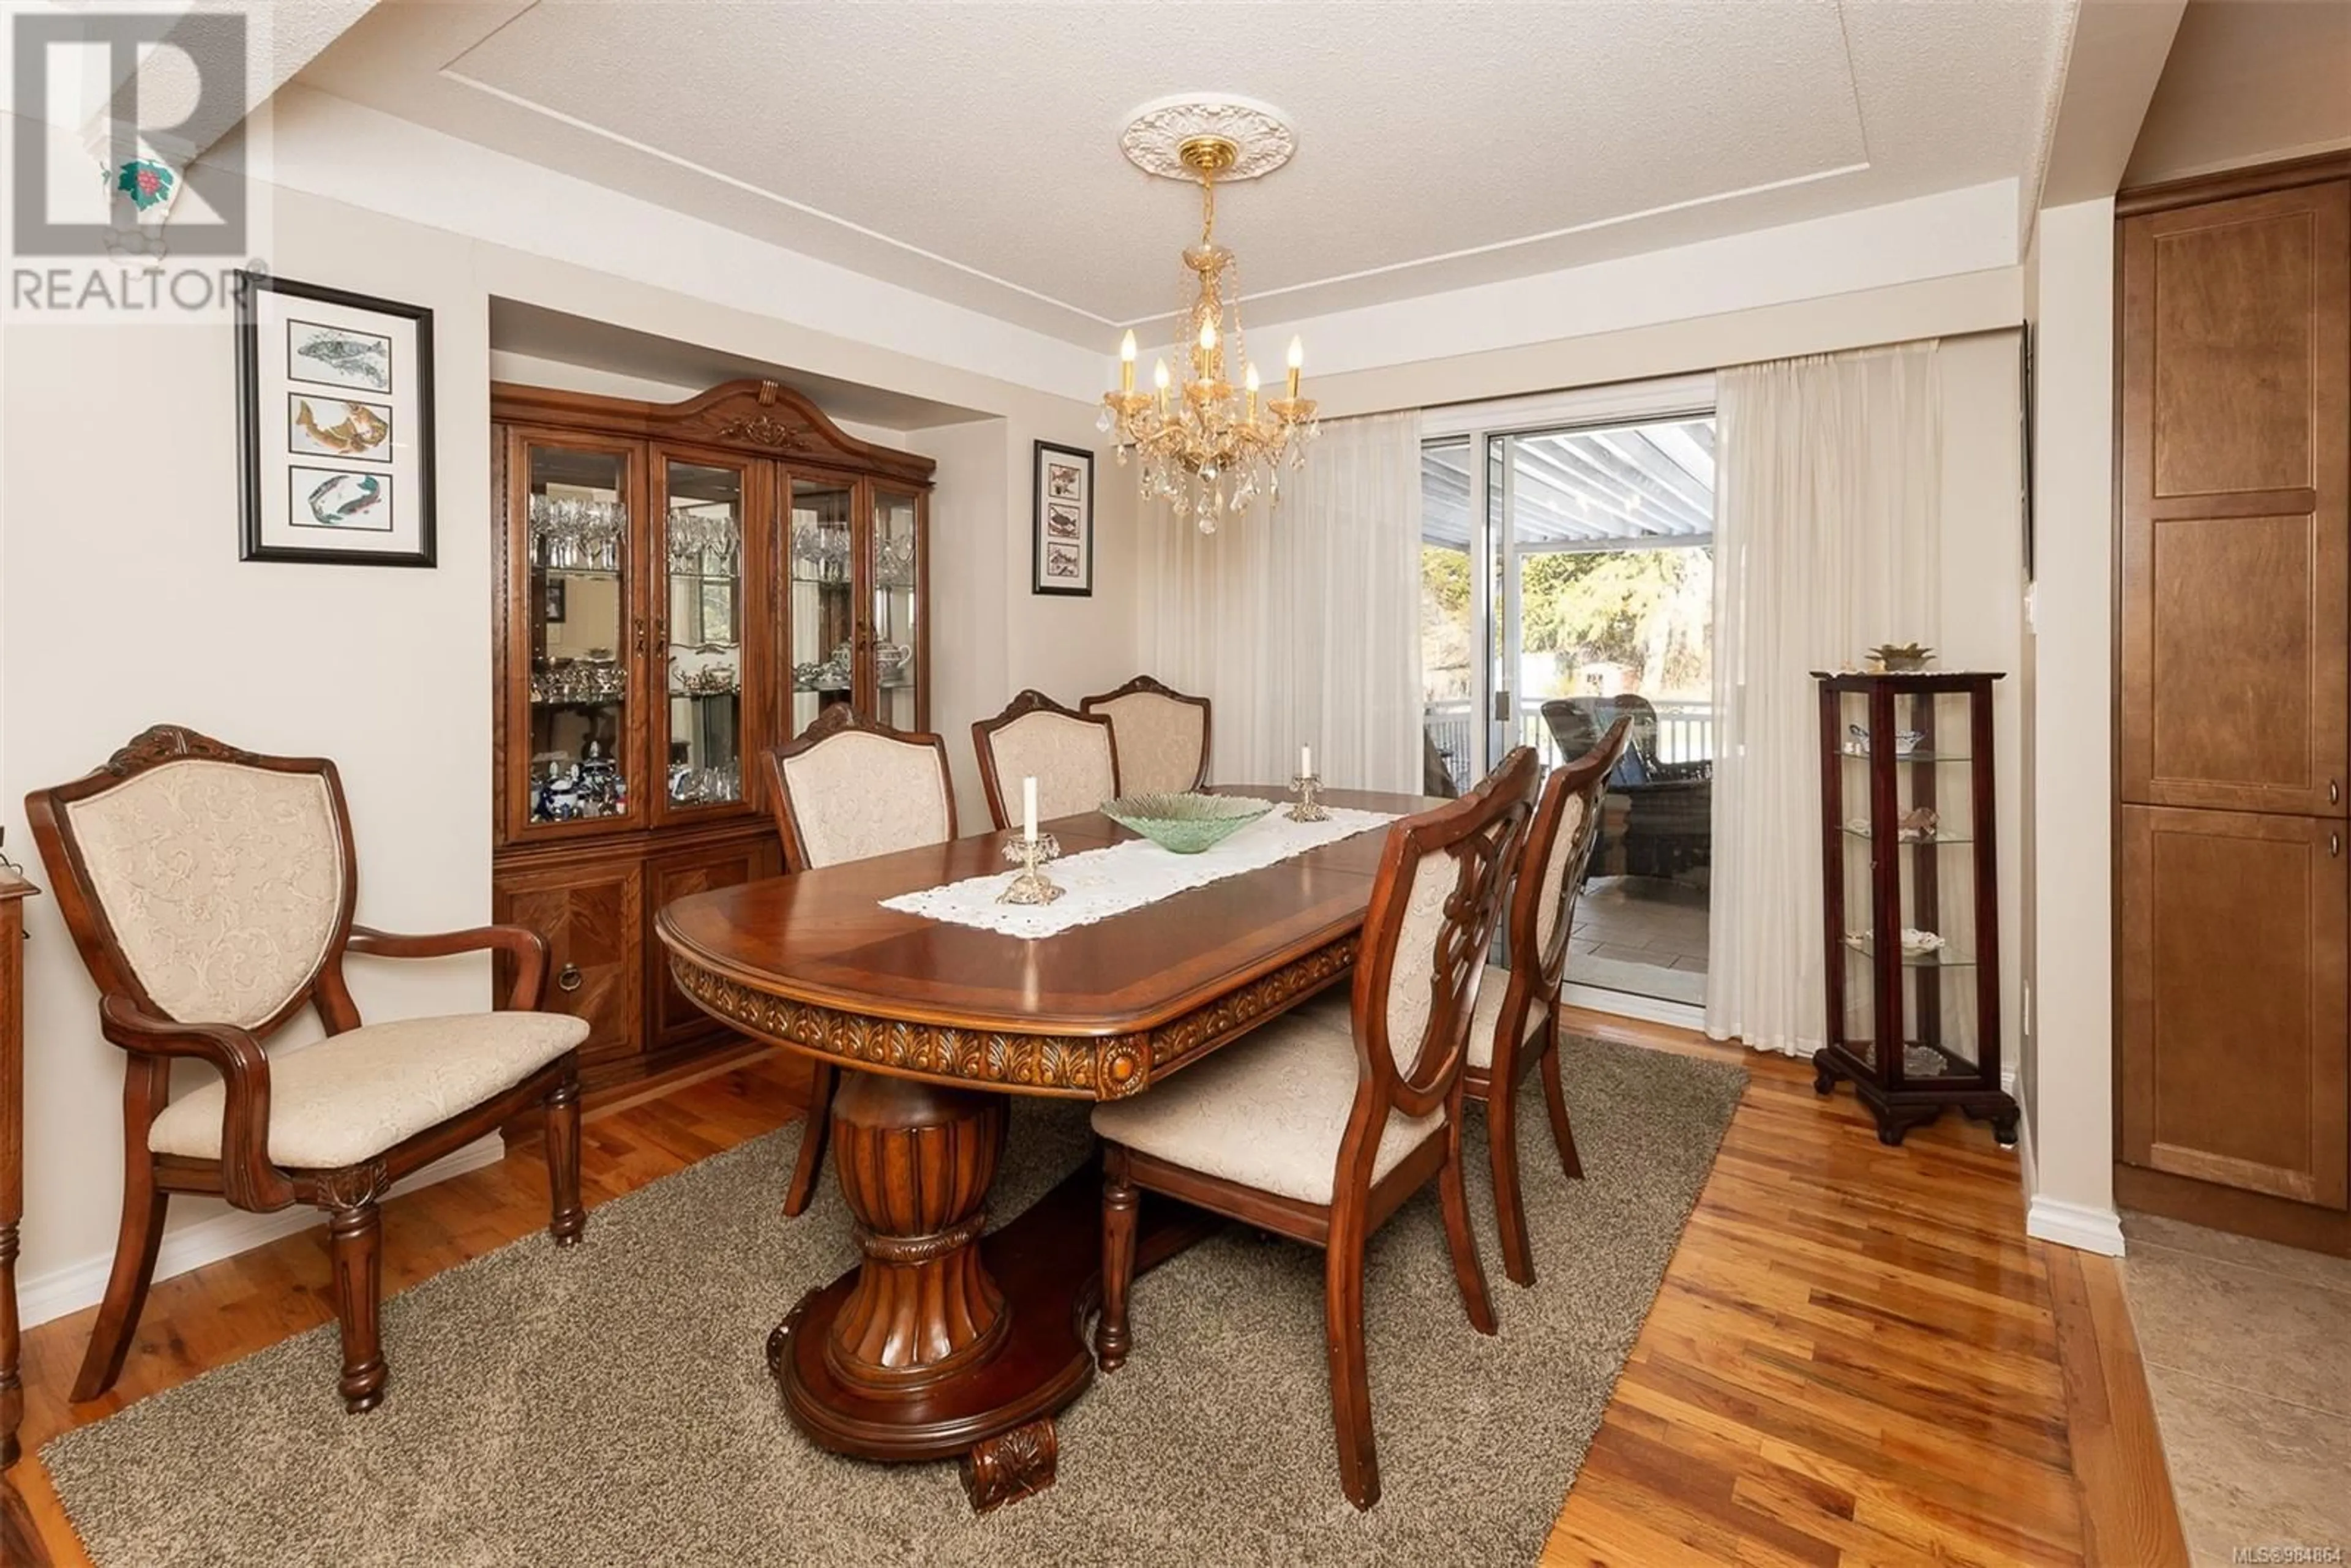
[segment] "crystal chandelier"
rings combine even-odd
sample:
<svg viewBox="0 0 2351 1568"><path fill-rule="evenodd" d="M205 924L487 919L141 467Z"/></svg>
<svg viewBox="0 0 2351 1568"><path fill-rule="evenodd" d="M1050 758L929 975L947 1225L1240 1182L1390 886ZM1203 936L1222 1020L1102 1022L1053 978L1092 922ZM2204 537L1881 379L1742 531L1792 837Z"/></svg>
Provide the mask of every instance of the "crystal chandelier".
<svg viewBox="0 0 2351 1568"><path fill-rule="evenodd" d="M1202 533L1214 533L1221 513L1239 514L1259 496L1279 506L1281 469L1303 467L1306 445L1319 434L1315 402L1299 395L1303 344L1294 338L1288 348L1285 394L1263 398L1259 370L1247 355L1238 297L1235 255L1214 240L1216 180L1235 167L1243 149L1228 135L1198 134L1186 137L1174 149L1177 162L1200 183L1203 221L1200 241L1183 253L1189 298L1180 309L1188 370L1178 384L1164 357L1155 364L1153 392L1135 391L1136 340L1130 329L1121 344L1121 387L1104 395L1098 428L1116 435L1118 462L1138 461L1142 494L1169 500L1178 517L1191 517ZM1236 364L1243 371L1238 388L1228 372Z"/></svg>

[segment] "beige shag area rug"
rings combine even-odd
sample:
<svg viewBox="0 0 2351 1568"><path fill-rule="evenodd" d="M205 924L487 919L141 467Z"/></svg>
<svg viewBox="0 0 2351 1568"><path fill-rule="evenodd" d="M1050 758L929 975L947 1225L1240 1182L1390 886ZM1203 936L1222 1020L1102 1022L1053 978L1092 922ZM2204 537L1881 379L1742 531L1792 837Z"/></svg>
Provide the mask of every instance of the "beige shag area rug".
<svg viewBox="0 0 2351 1568"><path fill-rule="evenodd" d="M883 1468L820 1453L788 1425L762 1358L767 1333L797 1296L853 1258L849 1218L834 1189L796 1221L778 1211L799 1130L789 1127L593 1210L583 1246L559 1251L536 1235L424 1282L386 1305L390 1396L376 1413L348 1418L334 1394L339 1352L331 1325L299 1336L52 1441L41 1457L99 1568L602 1564L1531 1563L1583 1458L1742 1091L1738 1067L1570 1038L1566 1078L1587 1180L1562 1176L1532 1079L1520 1106L1521 1163L1540 1282L1524 1291L1501 1275L1479 1112L1469 1113L1470 1192L1501 1332L1489 1339L1469 1329L1452 1282L1433 1185L1372 1239L1367 1295L1370 1378L1384 1495L1362 1514L1341 1493L1328 1404L1319 1253L1233 1227L1137 1281L1133 1358L1061 1414L1060 1481L1050 1491L975 1518L951 1464ZM1019 1101L998 1191L999 1213L1015 1213L1087 1156L1084 1107Z"/></svg>

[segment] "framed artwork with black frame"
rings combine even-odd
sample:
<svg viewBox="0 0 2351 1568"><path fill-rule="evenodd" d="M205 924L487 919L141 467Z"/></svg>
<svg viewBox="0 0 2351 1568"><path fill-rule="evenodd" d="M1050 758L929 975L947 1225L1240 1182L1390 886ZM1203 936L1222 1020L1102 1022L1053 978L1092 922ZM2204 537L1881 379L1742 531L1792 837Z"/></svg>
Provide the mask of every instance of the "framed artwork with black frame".
<svg viewBox="0 0 2351 1568"><path fill-rule="evenodd" d="M1092 484L1094 454L1040 440L1034 443L1034 492L1032 594L1092 596L1094 576Z"/></svg>
<svg viewBox="0 0 2351 1568"><path fill-rule="evenodd" d="M433 400L433 314L431 309L251 271L236 274L236 362L241 445L241 560L431 567L435 564Z"/></svg>

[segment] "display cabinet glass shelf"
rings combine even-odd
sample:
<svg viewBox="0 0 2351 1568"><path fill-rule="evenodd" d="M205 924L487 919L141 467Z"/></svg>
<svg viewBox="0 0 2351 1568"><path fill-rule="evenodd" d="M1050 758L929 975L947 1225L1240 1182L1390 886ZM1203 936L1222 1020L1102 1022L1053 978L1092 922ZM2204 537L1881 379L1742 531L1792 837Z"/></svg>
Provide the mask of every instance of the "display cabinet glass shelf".
<svg viewBox="0 0 2351 1568"><path fill-rule="evenodd" d="M756 762L760 749L789 738L836 701L906 729L927 723L924 580L930 460L851 437L799 396L775 382L747 381L672 405L505 384L492 388L499 538L494 908L542 930L552 946L549 1004L591 1019L582 1076L591 1090L617 1085L727 1040L676 988L648 934L660 904L685 893L781 872L781 857Z"/></svg>
<svg viewBox="0 0 2351 1568"><path fill-rule="evenodd" d="M2016 1138L2017 1104L2002 1091L1992 719L1993 674L1815 674L1820 697L1827 1043L1814 1056L1815 1089L1824 1094L1846 1080L1876 1117L1880 1140L1892 1145L1953 1105L1972 1118L1989 1120L2003 1145Z"/></svg>

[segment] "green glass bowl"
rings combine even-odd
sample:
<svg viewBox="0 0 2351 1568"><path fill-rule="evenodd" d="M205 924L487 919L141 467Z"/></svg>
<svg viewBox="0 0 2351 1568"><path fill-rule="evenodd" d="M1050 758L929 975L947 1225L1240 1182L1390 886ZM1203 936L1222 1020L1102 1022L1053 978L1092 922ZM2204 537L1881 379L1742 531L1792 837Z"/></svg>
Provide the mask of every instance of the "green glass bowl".
<svg viewBox="0 0 2351 1568"><path fill-rule="evenodd" d="M1105 801L1099 807L1104 815L1175 853L1200 853L1274 809L1272 802L1256 799L1195 793L1162 793L1123 797Z"/></svg>

